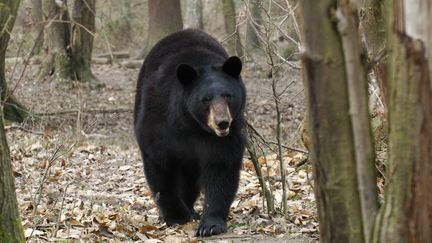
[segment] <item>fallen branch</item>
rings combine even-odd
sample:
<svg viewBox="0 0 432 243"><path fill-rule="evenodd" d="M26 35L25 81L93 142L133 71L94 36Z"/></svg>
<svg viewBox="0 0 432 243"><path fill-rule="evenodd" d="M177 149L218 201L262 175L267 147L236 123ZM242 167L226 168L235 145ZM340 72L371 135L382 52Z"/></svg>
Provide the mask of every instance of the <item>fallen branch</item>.
<svg viewBox="0 0 432 243"><path fill-rule="evenodd" d="M44 133L40 131L34 131L29 129L23 128L25 127L14 125L10 125L12 126L5 126L5 130L14 129L16 129L21 130L25 132L34 134L39 135L44 135Z"/></svg>
<svg viewBox="0 0 432 243"><path fill-rule="evenodd" d="M103 53L95 55L95 57L100 58L106 58L113 59L111 58L120 59L126 59L130 57L130 54L128 52L122 51L124 52L117 52L107 53Z"/></svg>
<svg viewBox="0 0 432 243"><path fill-rule="evenodd" d="M76 110L58 111L54 112L38 113L33 114L36 116L44 116L63 115L76 114L80 112L83 113L95 113L100 114L119 113L131 113L134 111L131 109L114 109L110 110L94 109L90 109L86 110L80 110L82 111Z"/></svg>

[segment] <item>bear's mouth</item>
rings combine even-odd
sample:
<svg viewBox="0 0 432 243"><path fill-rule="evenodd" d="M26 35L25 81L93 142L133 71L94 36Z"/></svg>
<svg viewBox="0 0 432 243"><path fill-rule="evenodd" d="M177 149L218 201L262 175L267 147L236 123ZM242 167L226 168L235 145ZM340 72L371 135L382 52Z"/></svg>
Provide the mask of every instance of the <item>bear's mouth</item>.
<svg viewBox="0 0 432 243"><path fill-rule="evenodd" d="M228 106L225 101L219 99L212 102L210 106L209 111L207 122L207 126L219 137L224 137L228 135L230 131L230 127L232 120L230 111Z"/></svg>
<svg viewBox="0 0 432 243"><path fill-rule="evenodd" d="M229 127L225 129L220 129L218 128L214 129L214 133L215 132L217 136L222 137L224 137L228 135L229 133Z"/></svg>

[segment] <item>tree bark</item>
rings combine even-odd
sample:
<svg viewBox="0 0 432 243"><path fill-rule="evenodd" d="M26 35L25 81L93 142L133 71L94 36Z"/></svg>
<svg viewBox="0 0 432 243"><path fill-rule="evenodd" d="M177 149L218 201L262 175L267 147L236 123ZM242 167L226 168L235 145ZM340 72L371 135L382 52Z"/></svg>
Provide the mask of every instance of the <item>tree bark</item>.
<svg viewBox="0 0 432 243"><path fill-rule="evenodd" d="M432 23L428 20L432 13L432 6L429 1L425 0L406 1L396 0L390 8L394 13L389 17L393 32L388 32L389 49L393 50L388 60L389 100L388 110L389 116L389 156L388 169L389 177L386 190L385 201L378 216L374 233L374 242L429 242L432 237L432 195L430 191L432 167L432 107L431 54L432 39L431 33Z"/></svg>
<svg viewBox="0 0 432 243"><path fill-rule="evenodd" d="M246 39L246 46L248 50L252 50L260 47L261 43L258 37L257 32L259 31L261 23L262 23L261 11L260 7L262 4L262 0L249 0L251 1L247 1L247 5L246 6L248 10L247 16L248 16L247 20Z"/></svg>
<svg viewBox="0 0 432 243"><path fill-rule="evenodd" d="M387 53L386 42L386 24L385 17L388 12L386 12L385 4L385 0L364 0L360 13L361 22L360 22L363 32L369 63L374 73L379 86L383 103L386 104L387 96L387 81L386 66L385 62Z"/></svg>
<svg viewBox="0 0 432 243"><path fill-rule="evenodd" d="M46 56L45 61L41 67L40 78L54 74L54 78L59 81L77 80L83 82L92 82L97 80L91 72L91 56L93 45L93 37L95 30L95 0L74 0L72 4L71 19L66 5L62 2L58 5L59 2L52 0L43 0L42 5L45 20L48 24L45 30L44 41Z"/></svg>
<svg viewBox="0 0 432 243"><path fill-rule="evenodd" d="M31 3L32 9L31 11L32 15L33 31L35 39L36 37L33 52L32 54L38 54L41 52L43 45L43 31L44 27L43 22L42 1L43 0L32 0Z"/></svg>
<svg viewBox="0 0 432 243"><path fill-rule="evenodd" d="M223 0L223 10L224 18L225 30L228 35L227 42L226 46L230 55L236 55L240 57L243 57L243 46L242 48L239 32L237 26L237 19L236 15L235 6L233 0Z"/></svg>
<svg viewBox="0 0 432 243"><path fill-rule="evenodd" d="M184 28L190 28L203 29L203 21L202 8L203 10L202 4L202 0L186 0L186 10Z"/></svg>
<svg viewBox="0 0 432 243"><path fill-rule="evenodd" d="M14 179L12 172L9 150L6 139L3 122L3 113L7 111L3 110L8 106L8 100L6 100L6 105L3 101L5 95L9 95L7 91L4 71L5 59L5 53L10 36L8 36L13 26L20 1L18 0L0 0L0 78L2 91L1 94L2 102L0 106L0 188L0 242L24 242L25 240L17 205L17 201L15 192Z"/></svg>
<svg viewBox="0 0 432 243"><path fill-rule="evenodd" d="M348 0L338 0L338 8L336 14L338 29L341 37L344 55L348 86L348 94L350 107L349 110L351 119L353 136L354 137L355 153L360 199L361 203L364 238L369 243L374 222L379 207L376 180L375 157L368 107L368 83L365 70L362 61L362 57L361 44L356 22L357 14L357 10L354 4Z"/></svg>
<svg viewBox="0 0 432 243"><path fill-rule="evenodd" d="M71 50L73 70L74 74L78 80L85 82L93 81L96 79L92 73L91 68L91 58L93 47L93 33L95 33L95 6L96 0L74 0L72 6L71 17L73 21L71 24L71 31L72 35L71 44Z"/></svg>
<svg viewBox="0 0 432 243"><path fill-rule="evenodd" d="M147 37L147 41L144 47L140 52L136 58L139 59L144 59L153 46L160 40L166 36L174 32L181 30L183 27L181 12L180 1L178 0L149 0L148 3L149 28Z"/></svg>
<svg viewBox="0 0 432 243"><path fill-rule="evenodd" d="M6 50L10 36L14 23L20 1L16 0L0 0L0 93L2 109L5 119L18 122L23 122L28 116L28 111L11 93L8 89L5 74L5 58Z"/></svg>
<svg viewBox="0 0 432 243"><path fill-rule="evenodd" d="M358 188L358 180L356 170L356 155L354 147L353 129L349 114L347 78L348 73L345 64L341 40L334 21L335 16L333 14L337 6L336 0L301 0L300 4L304 26L303 36L305 53L303 57L304 77L307 100L309 126L311 134L311 155L315 177L315 194L317 202L320 227L321 242L364 242L364 238L361 206Z"/></svg>
<svg viewBox="0 0 432 243"><path fill-rule="evenodd" d="M69 24L69 17L66 4L60 6L53 0L43 0L42 5L45 22L48 23L45 29L44 34L45 56L46 54L45 60L41 66L40 75L41 78L53 74L55 79L59 81L67 81L71 79L72 67L71 59L67 52L67 47L69 43L70 35Z"/></svg>

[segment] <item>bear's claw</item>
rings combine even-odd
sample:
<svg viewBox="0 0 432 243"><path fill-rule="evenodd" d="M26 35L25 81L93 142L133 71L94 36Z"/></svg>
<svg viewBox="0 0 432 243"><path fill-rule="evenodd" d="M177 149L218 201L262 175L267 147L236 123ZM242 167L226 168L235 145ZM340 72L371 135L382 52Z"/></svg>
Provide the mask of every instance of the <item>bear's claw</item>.
<svg viewBox="0 0 432 243"><path fill-rule="evenodd" d="M227 232L227 228L225 222L221 222L218 220L204 220L206 221L201 221L196 233L196 236L205 237L216 235Z"/></svg>

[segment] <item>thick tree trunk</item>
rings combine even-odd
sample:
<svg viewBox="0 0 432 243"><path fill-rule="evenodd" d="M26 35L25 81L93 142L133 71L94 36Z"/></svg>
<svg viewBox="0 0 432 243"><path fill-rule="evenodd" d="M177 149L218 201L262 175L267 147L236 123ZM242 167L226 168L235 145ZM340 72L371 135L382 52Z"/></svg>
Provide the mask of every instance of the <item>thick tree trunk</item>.
<svg viewBox="0 0 432 243"><path fill-rule="evenodd" d="M389 35L389 49L393 50L388 60L389 100L388 110L389 114L389 154L388 179L384 204L377 219L374 235L374 242L429 242L432 238L432 195L429 188L432 183L432 83L431 79L432 71L431 57L432 51L432 23L428 20L432 14L432 6L428 0L422 0L408 1L398 0L393 2L393 12L389 22L393 28Z"/></svg>
<svg viewBox="0 0 432 243"><path fill-rule="evenodd" d="M69 23L69 18L67 8L65 5L58 6L55 0L43 0L42 4L44 17L44 20L48 23L44 32L45 57L44 62L41 66L40 77L43 77L54 74L54 78L59 81L67 81L71 79L72 68L70 55L68 54L67 47L69 44L70 36Z"/></svg>
<svg viewBox="0 0 432 243"><path fill-rule="evenodd" d="M10 37L10 33L13 27L15 20L15 18L20 1L18 0L0 0L0 90L1 104L3 107L3 112L5 119L18 122L23 122L28 115L27 109L13 96L8 89L5 74L5 58L6 50Z"/></svg>
<svg viewBox="0 0 432 243"><path fill-rule="evenodd" d="M43 29L44 27L43 22L42 1L43 0L33 0L31 1L32 11L31 9L32 16L33 30L33 34L36 39L35 40L35 46L32 54L38 54L41 52L43 45Z"/></svg>
<svg viewBox="0 0 432 243"><path fill-rule="evenodd" d="M239 32L237 26L237 19L236 15L235 6L233 0L223 0L223 12L224 16L225 30L228 35L226 46L230 55L236 55L242 57L243 57L243 48L241 44Z"/></svg>
<svg viewBox="0 0 432 243"><path fill-rule="evenodd" d="M153 47L157 42L166 36L174 32L181 30L183 27L181 12L180 1L178 0L149 0L148 3L149 28L147 37L147 41L144 47L140 52L136 58L139 59L143 59Z"/></svg>
<svg viewBox="0 0 432 243"><path fill-rule="evenodd" d="M45 21L49 23L44 32L45 36L44 41L46 56L45 61L41 67L40 77L42 77L54 74L54 78L59 81L77 80L83 82L91 82L96 80L91 71L91 54L92 52L95 27L95 0L74 0L72 4L72 9L71 13L72 21L70 19L67 6L54 0L43 0L42 4Z"/></svg>
<svg viewBox="0 0 432 243"><path fill-rule="evenodd" d="M73 20L71 30L72 35L71 44L71 50L73 70L76 79L85 82L95 81L95 78L91 70L91 58L93 46L93 34L95 31L95 4L96 0L73 0L71 20Z"/></svg>
<svg viewBox="0 0 432 243"><path fill-rule="evenodd" d="M304 43L305 53L303 57L305 87L307 96L307 104L309 112L309 124L311 135L311 152L315 176L315 195L317 200L320 228L321 242L364 242L364 238L361 205L358 187L358 180L356 170L356 154L354 148L353 128L351 123L349 109L347 79L348 72L345 63L341 40L334 21L335 16L330 15L336 10L337 5L336 0L302 0L300 3L304 26Z"/></svg>
<svg viewBox="0 0 432 243"><path fill-rule="evenodd" d="M202 11L203 7L202 4L202 0L186 0L186 10L184 28L192 28L203 29L203 18Z"/></svg>
<svg viewBox="0 0 432 243"><path fill-rule="evenodd" d="M20 1L18 0L0 0L0 78L2 91L1 94L2 102L0 105L0 182L0 242L24 242L25 240L17 206L17 202L10 158L3 122L3 115L4 110L8 104L4 104L3 99L8 93L6 87L5 74L4 76L5 52L9 38L9 34L15 21L15 18Z"/></svg>
<svg viewBox="0 0 432 243"><path fill-rule="evenodd" d="M338 22L337 26L341 37L347 74L348 88L348 94L350 107L349 111L351 117L352 129L354 140L359 192L361 202L362 216L365 240L369 242L379 205L378 201L376 181L375 156L369 116L368 103L368 83L365 70L362 61L362 57L361 44L356 22L357 14L357 10L354 5L348 0L338 0L338 8L336 14Z"/></svg>
<svg viewBox="0 0 432 243"><path fill-rule="evenodd" d="M262 45L258 37L257 32L259 32L260 26L262 22L261 11L262 0L249 0L246 5L248 13L247 14L248 18L247 19L246 40L246 46L248 51L253 49L258 48Z"/></svg>
<svg viewBox="0 0 432 243"><path fill-rule="evenodd" d="M20 218L17 206L17 202L15 190L14 181L9 153L9 149L7 144L2 117L0 117L0 242L25 242L25 240ZM0 8L2 3L0 2Z"/></svg>
<svg viewBox="0 0 432 243"><path fill-rule="evenodd" d="M383 103L386 104L387 96L387 79L385 59L387 54L386 41L386 26L385 15L387 14L384 0L364 0L362 8L360 12L361 24L363 31L365 43L368 54L368 59L376 78L379 86Z"/></svg>

